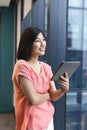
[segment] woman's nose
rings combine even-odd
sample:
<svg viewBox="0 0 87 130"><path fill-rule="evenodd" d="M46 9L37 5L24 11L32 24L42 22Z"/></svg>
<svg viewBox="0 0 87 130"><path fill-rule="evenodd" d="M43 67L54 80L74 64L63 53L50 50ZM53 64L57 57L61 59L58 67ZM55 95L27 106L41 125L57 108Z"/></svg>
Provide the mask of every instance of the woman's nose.
<svg viewBox="0 0 87 130"><path fill-rule="evenodd" d="M46 41L41 40L41 44L42 46L46 46Z"/></svg>

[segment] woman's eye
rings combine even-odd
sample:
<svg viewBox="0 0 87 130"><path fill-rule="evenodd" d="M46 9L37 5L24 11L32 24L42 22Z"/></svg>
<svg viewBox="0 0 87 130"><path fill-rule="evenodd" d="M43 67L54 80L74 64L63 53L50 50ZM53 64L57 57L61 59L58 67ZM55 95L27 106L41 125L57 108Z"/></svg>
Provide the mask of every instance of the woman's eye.
<svg viewBox="0 0 87 130"><path fill-rule="evenodd" d="M40 42L39 38L38 40L35 40L35 42Z"/></svg>
<svg viewBox="0 0 87 130"><path fill-rule="evenodd" d="M41 40L40 39L36 39L35 42L40 42L45 41L45 38Z"/></svg>
<svg viewBox="0 0 87 130"><path fill-rule="evenodd" d="M43 41L46 41L44 37Z"/></svg>

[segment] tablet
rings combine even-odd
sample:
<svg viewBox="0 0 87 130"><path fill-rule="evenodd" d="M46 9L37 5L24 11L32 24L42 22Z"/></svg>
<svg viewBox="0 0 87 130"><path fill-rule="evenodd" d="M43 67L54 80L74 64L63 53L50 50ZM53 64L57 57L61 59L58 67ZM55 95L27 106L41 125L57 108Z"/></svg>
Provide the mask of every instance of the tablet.
<svg viewBox="0 0 87 130"><path fill-rule="evenodd" d="M62 61L61 63L57 68L54 74L51 79L52 80L58 81L59 77L65 73L63 72L67 72L69 77L70 78L77 69L79 67L80 63L80 61Z"/></svg>

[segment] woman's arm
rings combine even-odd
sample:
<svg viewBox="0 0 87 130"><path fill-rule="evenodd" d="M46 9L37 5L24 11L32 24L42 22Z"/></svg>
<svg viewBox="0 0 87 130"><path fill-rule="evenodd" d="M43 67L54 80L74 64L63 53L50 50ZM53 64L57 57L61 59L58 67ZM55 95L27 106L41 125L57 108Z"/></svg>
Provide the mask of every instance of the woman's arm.
<svg viewBox="0 0 87 130"><path fill-rule="evenodd" d="M49 92L51 99L51 100L56 101L57 100L65 94L69 89L69 78L67 73L65 73L63 77L63 74L58 81L58 82L61 86L61 88L57 90L55 85L54 81L50 81L50 85Z"/></svg>
<svg viewBox="0 0 87 130"><path fill-rule="evenodd" d="M23 91L23 92L30 103L34 105L43 103L44 102L48 100L50 100L50 94L48 92L44 94L40 94L36 93L36 92L32 83L32 82L25 78L21 76L19 78L19 83Z"/></svg>

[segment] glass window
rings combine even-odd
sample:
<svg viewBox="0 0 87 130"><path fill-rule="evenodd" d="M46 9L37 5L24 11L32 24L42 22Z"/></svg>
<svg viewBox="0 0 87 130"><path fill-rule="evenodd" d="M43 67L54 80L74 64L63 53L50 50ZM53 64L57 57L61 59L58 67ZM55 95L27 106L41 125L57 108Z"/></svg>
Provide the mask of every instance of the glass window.
<svg viewBox="0 0 87 130"><path fill-rule="evenodd" d="M67 98L66 111L66 122L67 120L66 125L66 130L87 130L87 91L83 91L81 92L71 92L67 94Z"/></svg>
<svg viewBox="0 0 87 130"><path fill-rule="evenodd" d="M84 0L84 7L87 8L87 0Z"/></svg>
<svg viewBox="0 0 87 130"><path fill-rule="evenodd" d="M84 32L83 39L83 76L82 78L83 80L82 79L83 83L84 88L87 88L87 10L85 10L84 13L84 25L83 32L84 30L83 34Z"/></svg>
<svg viewBox="0 0 87 130"><path fill-rule="evenodd" d="M82 7L82 4L83 0L69 0L69 4L68 2L69 6L70 7Z"/></svg>
<svg viewBox="0 0 87 130"><path fill-rule="evenodd" d="M68 38L72 40L67 42L69 43L67 43L68 45L68 49L79 50L81 50L81 37L82 33L81 35L82 23L82 10L73 9L69 9L68 14L69 14L68 17Z"/></svg>
<svg viewBox="0 0 87 130"><path fill-rule="evenodd" d="M68 19L67 38L67 42L66 59L69 60L80 60L81 62L81 64L79 68L71 78L70 81L70 91L67 93L66 98L66 130L87 130L87 8L87 0L69 0L68 12ZM78 8L78 7L82 7L83 8Z"/></svg>
<svg viewBox="0 0 87 130"><path fill-rule="evenodd" d="M83 50L87 50L87 10L85 11L84 12L84 27L83 30L84 28L83 32L84 30L83 41Z"/></svg>

